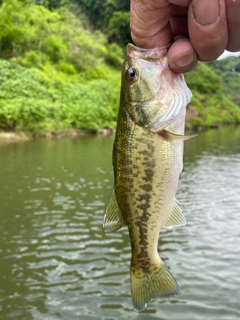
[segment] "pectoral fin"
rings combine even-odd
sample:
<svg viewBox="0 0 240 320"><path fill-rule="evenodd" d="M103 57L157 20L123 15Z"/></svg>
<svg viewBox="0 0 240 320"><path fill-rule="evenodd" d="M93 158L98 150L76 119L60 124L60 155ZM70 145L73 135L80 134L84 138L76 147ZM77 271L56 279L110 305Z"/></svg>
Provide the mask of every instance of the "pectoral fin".
<svg viewBox="0 0 240 320"><path fill-rule="evenodd" d="M115 231L119 229L124 225L125 225L125 222L122 216L121 212L119 208L116 199L115 192L113 189L113 193L109 203L104 217L103 226L105 233L110 233Z"/></svg>
<svg viewBox="0 0 240 320"><path fill-rule="evenodd" d="M167 219L167 220L164 225L163 228L173 228L183 226L186 224L186 219L182 213L182 211L180 207L178 206L176 198L175 201L171 211Z"/></svg>
<svg viewBox="0 0 240 320"><path fill-rule="evenodd" d="M170 132L166 130L163 130L159 132L159 135L167 140L173 141L174 140L188 140L192 138L197 136L197 134L188 136L184 135L180 135L173 133Z"/></svg>

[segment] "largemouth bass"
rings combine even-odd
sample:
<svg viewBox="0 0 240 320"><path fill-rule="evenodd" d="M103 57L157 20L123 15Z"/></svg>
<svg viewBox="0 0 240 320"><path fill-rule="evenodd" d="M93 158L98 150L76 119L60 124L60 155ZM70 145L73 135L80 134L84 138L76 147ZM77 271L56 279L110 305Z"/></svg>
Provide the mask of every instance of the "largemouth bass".
<svg viewBox="0 0 240 320"><path fill-rule="evenodd" d="M131 282L131 290L133 306L136 311L140 312L146 308L151 300L155 298L167 298L179 293L178 284L159 256L158 251L158 237L161 229L184 225L185 219L175 198L179 176L182 170L183 148L183 141L191 137L184 136L185 114L186 106L191 97L191 93L186 84L183 75L171 72L167 64L167 48L141 49L128 43L126 57L123 64L120 104L116 134L113 150L114 186L112 197L106 211L103 226L106 233L116 231L124 225L128 226L132 252L132 257L130 270Z"/></svg>

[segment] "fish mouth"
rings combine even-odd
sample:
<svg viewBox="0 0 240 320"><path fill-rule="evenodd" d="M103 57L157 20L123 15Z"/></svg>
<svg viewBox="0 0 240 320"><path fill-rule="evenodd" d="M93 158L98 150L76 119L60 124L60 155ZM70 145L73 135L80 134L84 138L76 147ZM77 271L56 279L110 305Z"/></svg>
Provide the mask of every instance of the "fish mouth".
<svg viewBox="0 0 240 320"><path fill-rule="evenodd" d="M170 46L170 44L161 48L158 47L149 49L141 48L138 47L130 43L127 46L127 54L130 58L134 59L138 59L140 58L149 61L155 61L159 60L165 56Z"/></svg>
<svg viewBox="0 0 240 320"><path fill-rule="evenodd" d="M149 63L154 61L153 68L159 68L157 72L159 72L159 87L155 81L150 91L148 89L148 96L140 100L141 89L138 95L136 95L136 99L132 99L132 106L136 113L140 114L139 118L137 122L138 123L142 122L142 118L144 114L144 122L148 122L148 126L155 131L159 130L159 128L176 118L183 108L184 109L190 100L191 96L191 93L185 82L182 74L173 73L168 66L167 52L168 52L169 45L162 48L155 47L157 48L149 49L139 48L131 44L127 44L127 55L125 65L134 66L137 60L145 60ZM135 114L135 122L137 118ZM142 69L145 64L142 65ZM138 108L137 113L136 108Z"/></svg>
<svg viewBox="0 0 240 320"><path fill-rule="evenodd" d="M161 89L161 83L160 79L161 75L167 73L168 68L168 64L167 57L168 46L161 48L156 47L151 49L140 48L130 43L127 46L127 54L124 61L123 70L125 73L130 68L136 69L138 75L136 80L140 79L141 86L146 87L145 91L135 85L135 93L137 93L134 97L132 101L136 103L142 102L146 102L153 99L158 93ZM157 81L152 81L150 75L155 77ZM149 81L154 82L149 87L148 83ZM142 93L145 93L143 98Z"/></svg>

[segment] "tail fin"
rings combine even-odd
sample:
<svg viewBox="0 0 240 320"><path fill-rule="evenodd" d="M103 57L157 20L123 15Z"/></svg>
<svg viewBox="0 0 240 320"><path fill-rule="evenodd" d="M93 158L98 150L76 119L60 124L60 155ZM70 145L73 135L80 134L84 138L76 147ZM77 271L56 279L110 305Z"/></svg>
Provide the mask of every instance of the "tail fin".
<svg viewBox="0 0 240 320"><path fill-rule="evenodd" d="M140 312L144 310L148 306L152 299L159 298L168 298L180 292L178 285L175 279L170 272L162 262L160 270L153 273L147 273L142 276L144 277L136 277L131 267L131 288L133 307L135 311Z"/></svg>

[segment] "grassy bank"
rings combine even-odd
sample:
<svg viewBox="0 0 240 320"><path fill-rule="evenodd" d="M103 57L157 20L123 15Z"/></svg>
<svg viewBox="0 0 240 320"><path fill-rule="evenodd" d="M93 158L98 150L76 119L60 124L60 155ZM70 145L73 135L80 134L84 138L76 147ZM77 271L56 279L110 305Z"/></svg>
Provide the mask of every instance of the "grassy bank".
<svg viewBox="0 0 240 320"><path fill-rule="evenodd" d="M233 102L233 97L230 91L224 83L221 75L209 66L203 63L199 63L196 69L191 72L186 74L185 77L186 81L192 92L193 96L187 110L188 110L187 121L187 126L191 128L215 127L221 124L236 124L240 123L240 108L237 104ZM231 77L230 73L229 77ZM240 85L240 78L239 83Z"/></svg>
<svg viewBox="0 0 240 320"><path fill-rule="evenodd" d="M111 129L115 127L118 103L119 73L110 69L104 68L111 73L111 79L103 75L100 79L93 79L89 80L83 79L83 75L67 76L53 68L47 72L33 68L26 68L12 63L8 61L0 60L0 90L1 94L0 101L0 129L8 131L24 131L33 134L49 132L63 132L72 129L95 131L105 128Z"/></svg>
<svg viewBox="0 0 240 320"><path fill-rule="evenodd" d="M50 64L41 69L32 67L27 68L12 61L0 60L0 127L2 131L9 131L24 132L31 136L56 136L86 131L91 132L96 132L103 129L110 130L115 128L117 119L117 112L119 104L120 71L103 64L94 69L95 77L89 79L88 71L70 75L58 70ZM199 64L198 68L185 76L187 82L193 93L193 97L187 109L186 128L192 128L216 126L220 124L240 123L240 108L232 101L231 97L226 95L220 78L207 66L203 64Z"/></svg>
<svg viewBox="0 0 240 320"><path fill-rule="evenodd" d="M105 128L110 129L115 127L118 102L119 74L118 70L122 60L122 49L114 44L109 44L103 34L98 31L92 32L84 27L81 17L77 17L65 8L61 8L58 12L51 12L42 6L34 5L29 1L8 0L4 2L0 9L0 37L1 41L0 66L0 130L11 131L22 131L33 134L43 134L47 132L65 132L71 129L95 131Z"/></svg>

